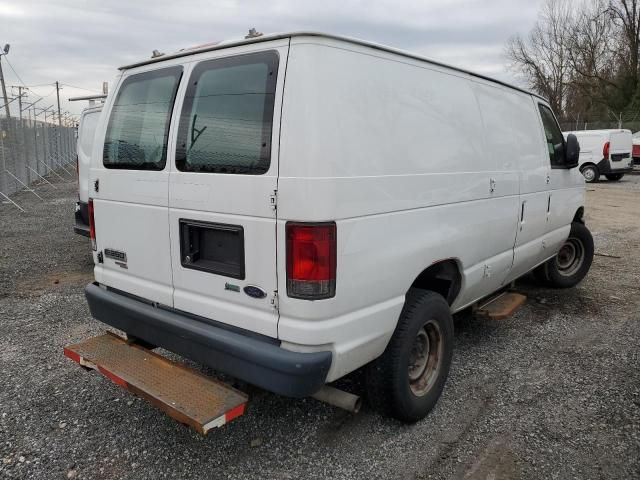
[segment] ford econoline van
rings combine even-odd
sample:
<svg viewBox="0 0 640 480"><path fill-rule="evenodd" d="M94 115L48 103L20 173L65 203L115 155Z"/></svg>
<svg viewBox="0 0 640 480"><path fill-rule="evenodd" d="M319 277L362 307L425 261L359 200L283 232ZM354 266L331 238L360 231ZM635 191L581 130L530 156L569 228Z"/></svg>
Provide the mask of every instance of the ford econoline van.
<svg viewBox="0 0 640 480"><path fill-rule="evenodd" d="M564 138L548 102L539 96L495 80L372 43L325 34L303 32L260 36L161 56L124 67L98 121L90 173L88 210L96 280L85 288L92 316L134 338L166 349L273 392L293 397L310 396L327 384L365 366L368 399L383 412L409 423L425 416L435 404L445 384L453 354L453 314L471 306L533 270L549 287L573 287L586 276L593 257L593 239L584 223L585 187L578 166L579 145L574 134Z"/></svg>

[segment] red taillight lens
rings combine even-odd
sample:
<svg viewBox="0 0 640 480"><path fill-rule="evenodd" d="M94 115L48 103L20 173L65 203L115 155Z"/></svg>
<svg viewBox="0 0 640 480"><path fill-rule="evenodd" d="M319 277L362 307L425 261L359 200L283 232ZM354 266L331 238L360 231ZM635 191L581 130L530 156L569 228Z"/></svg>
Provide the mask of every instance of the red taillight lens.
<svg viewBox="0 0 640 480"><path fill-rule="evenodd" d="M603 147L603 155L604 159L609 159L610 147L610 142L606 142Z"/></svg>
<svg viewBox="0 0 640 480"><path fill-rule="evenodd" d="M287 293L288 297L314 300L319 299L330 298L335 295L336 279L336 223L287 223L286 228L287 250L286 254L287 268Z"/></svg>
<svg viewBox="0 0 640 480"><path fill-rule="evenodd" d="M88 204L89 228L90 226L90 236L92 248L94 251L97 250L94 214L94 208L93 199L89 199Z"/></svg>

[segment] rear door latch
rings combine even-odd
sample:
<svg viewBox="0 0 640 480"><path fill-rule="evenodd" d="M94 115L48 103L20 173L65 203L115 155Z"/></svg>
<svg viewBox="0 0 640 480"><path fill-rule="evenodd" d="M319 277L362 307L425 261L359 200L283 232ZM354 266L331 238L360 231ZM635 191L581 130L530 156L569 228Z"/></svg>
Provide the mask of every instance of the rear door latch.
<svg viewBox="0 0 640 480"><path fill-rule="evenodd" d="M276 291L274 291L271 297L270 303L275 310L278 311L279 309L279 303L278 292Z"/></svg>

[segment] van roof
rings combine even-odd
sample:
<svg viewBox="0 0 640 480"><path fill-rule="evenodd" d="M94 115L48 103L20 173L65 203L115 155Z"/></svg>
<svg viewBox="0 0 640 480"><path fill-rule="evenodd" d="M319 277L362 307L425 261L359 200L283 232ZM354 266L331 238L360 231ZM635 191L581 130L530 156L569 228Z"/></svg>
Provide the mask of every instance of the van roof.
<svg viewBox="0 0 640 480"><path fill-rule="evenodd" d="M119 70L125 70L145 65L162 62L171 59L193 55L200 53L243 45L299 36L312 36L338 40L368 47L404 56L409 58L421 60L435 65L452 69L479 78L493 82L530 95L538 97L546 102L548 100L535 93L503 81L499 80L464 69L433 60L413 53L387 46L354 38L332 34L312 31L295 31L281 33L267 34L256 37L230 40L207 44L198 47L182 49L176 52L155 57L131 64L120 67Z"/></svg>
<svg viewBox="0 0 640 480"><path fill-rule="evenodd" d="M627 133L625 132L631 133L631 130L627 129L596 129L592 130L586 130L568 131L564 133L571 133L577 135L599 134L620 133Z"/></svg>

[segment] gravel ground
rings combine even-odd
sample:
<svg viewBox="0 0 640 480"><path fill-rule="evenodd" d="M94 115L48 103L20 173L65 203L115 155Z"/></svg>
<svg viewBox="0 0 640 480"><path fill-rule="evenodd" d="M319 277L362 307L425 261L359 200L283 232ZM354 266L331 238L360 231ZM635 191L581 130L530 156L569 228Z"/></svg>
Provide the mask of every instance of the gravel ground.
<svg viewBox="0 0 640 480"><path fill-rule="evenodd" d="M513 318L501 321L485 321L462 316L456 319L456 351L448 384L435 410L424 420L410 427L382 417L366 409L354 416L310 399L293 400L258 391L253 395L248 414L203 438L93 372L85 371L61 355L63 346L105 330L90 317L81 289L92 277L88 242L71 231L75 185L62 183L37 190L48 199L43 203L25 193L16 197L29 211L23 215L6 203L0 206L0 475L6 478L438 478L481 479L640 478L640 287L640 213L640 176L628 176L618 183L603 182L588 188L587 223L594 232L597 253L591 273L579 287L566 291L545 290L525 281L518 286L530 300ZM361 375L357 371L344 382L357 391Z"/></svg>

